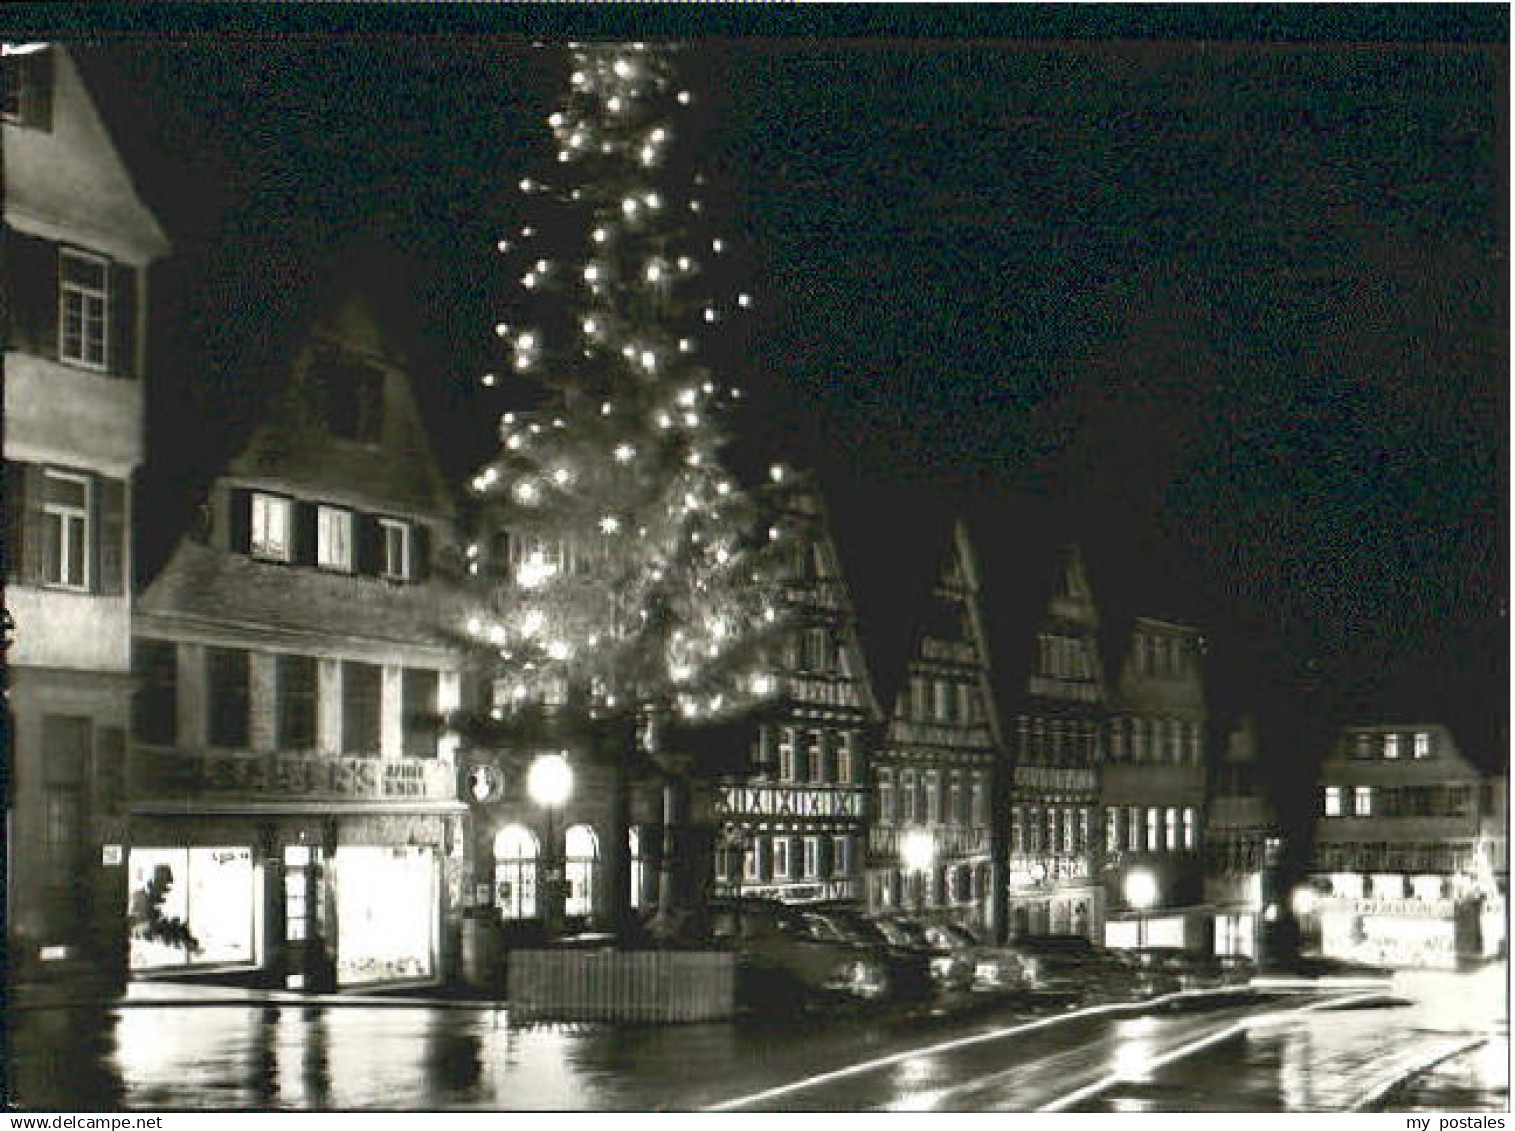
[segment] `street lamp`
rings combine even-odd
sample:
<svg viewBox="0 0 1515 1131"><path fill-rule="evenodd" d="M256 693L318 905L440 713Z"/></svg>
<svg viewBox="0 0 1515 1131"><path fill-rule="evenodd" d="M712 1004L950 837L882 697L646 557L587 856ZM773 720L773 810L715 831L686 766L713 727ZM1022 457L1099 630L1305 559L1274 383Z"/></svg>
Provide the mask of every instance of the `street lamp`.
<svg viewBox="0 0 1515 1131"><path fill-rule="evenodd" d="M527 788L531 799L545 810L547 821L546 849L545 853L544 922L549 937L555 937L561 932L563 908L561 876L563 867L556 826L556 814L572 793L573 774L565 753L542 754L534 759L528 771Z"/></svg>
<svg viewBox="0 0 1515 1131"><path fill-rule="evenodd" d="M916 911L923 910L925 895L925 875L933 866L936 855L935 838L924 829L912 829L903 834L900 844L900 855L907 872L918 874L920 878Z"/></svg>
<svg viewBox="0 0 1515 1131"><path fill-rule="evenodd" d="M1145 947L1145 912L1156 904L1158 896L1158 887L1156 877L1147 869L1134 869L1126 875L1124 882L1124 894L1128 905L1138 912L1138 948Z"/></svg>

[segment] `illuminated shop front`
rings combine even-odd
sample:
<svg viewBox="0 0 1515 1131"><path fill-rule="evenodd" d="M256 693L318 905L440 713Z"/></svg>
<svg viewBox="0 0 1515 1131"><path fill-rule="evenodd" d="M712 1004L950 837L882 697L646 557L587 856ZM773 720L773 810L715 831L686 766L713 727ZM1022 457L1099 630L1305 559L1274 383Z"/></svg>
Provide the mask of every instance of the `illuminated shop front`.
<svg viewBox="0 0 1515 1131"><path fill-rule="evenodd" d="M336 916L336 975L339 986L378 982L434 978L438 937L438 864L436 850L430 846L343 846L333 856L332 878Z"/></svg>
<svg viewBox="0 0 1515 1131"><path fill-rule="evenodd" d="M133 971L193 966L251 965L258 961L263 875L249 846L132 849L129 856L129 963Z"/></svg>

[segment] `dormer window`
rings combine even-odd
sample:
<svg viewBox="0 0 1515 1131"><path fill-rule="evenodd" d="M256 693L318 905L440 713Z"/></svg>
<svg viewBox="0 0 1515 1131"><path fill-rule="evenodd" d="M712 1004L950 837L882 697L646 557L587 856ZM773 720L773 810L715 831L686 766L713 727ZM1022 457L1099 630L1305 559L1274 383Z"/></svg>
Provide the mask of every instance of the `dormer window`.
<svg viewBox="0 0 1515 1131"><path fill-rule="evenodd" d="M254 491L251 496L250 551L253 556L275 561L287 562L291 560L292 535L292 503L290 499Z"/></svg>
<svg viewBox="0 0 1515 1131"><path fill-rule="evenodd" d="M317 509L317 563L320 568L345 572L351 572L353 568L353 515L350 510L320 505Z"/></svg>
<svg viewBox="0 0 1515 1131"><path fill-rule="evenodd" d="M410 580L412 576L412 532L409 524L394 519L380 518L378 522L382 541L382 576L390 580Z"/></svg>
<svg viewBox="0 0 1515 1131"><path fill-rule="evenodd" d="M1399 735L1391 733L1384 736L1383 745L1383 754L1385 759L1396 759L1400 756Z"/></svg>

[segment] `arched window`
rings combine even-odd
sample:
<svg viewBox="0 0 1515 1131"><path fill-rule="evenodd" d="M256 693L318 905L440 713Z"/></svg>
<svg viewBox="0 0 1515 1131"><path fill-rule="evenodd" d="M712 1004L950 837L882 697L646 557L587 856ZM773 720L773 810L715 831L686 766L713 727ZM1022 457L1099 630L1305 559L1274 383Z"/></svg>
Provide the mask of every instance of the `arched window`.
<svg viewBox="0 0 1515 1131"><path fill-rule="evenodd" d="M565 836L565 856L567 888L565 914L570 917L584 917L593 913L593 897L599 858L597 838L590 825L581 824L568 827Z"/></svg>
<svg viewBox="0 0 1515 1131"><path fill-rule="evenodd" d="M536 837L527 829L519 825L510 825L500 830L495 839L494 848L495 870L495 900L504 919L522 919L535 917L537 913L536 894L539 847Z"/></svg>

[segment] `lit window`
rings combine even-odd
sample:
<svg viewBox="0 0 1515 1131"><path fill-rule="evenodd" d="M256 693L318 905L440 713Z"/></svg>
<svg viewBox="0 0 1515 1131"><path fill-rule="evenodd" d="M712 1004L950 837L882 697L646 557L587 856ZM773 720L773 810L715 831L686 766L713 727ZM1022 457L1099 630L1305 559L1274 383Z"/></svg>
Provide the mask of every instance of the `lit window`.
<svg viewBox="0 0 1515 1131"><path fill-rule="evenodd" d="M408 523L382 518L378 520L382 539L382 576L392 580L407 580L411 578L411 531Z"/></svg>
<svg viewBox="0 0 1515 1131"><path fill-rule="evenodd" d="M1397 759L1400 753L1399 746L1399 735L1395 734L1385 734L1384 739L1383 754L1386 759Z"/></svg>
<svg viewBox="0 0 1515 1131"><path fill-rule="evenodd" d="M761 878L759 866L759 840L755 839L745 847L743 854L743 878L748 881L759 881Z"/></svg>
<svg viewBox="0 0 1515 1131"><path fill-rule="evenodd" d="M1165 825L1166 831L1166 849L1174 852L1178 847L1178 810L1174 808L1167 808Z"/></svg>
<svg viewBox="0 0 1515 1131"><path fill-rule="evenodd" d="M289 561L291 556L292 503L289 499L254 492L251 501L251 533L250 550L253 555L277 561Z"/></svg>
<svg viewBox="0 0 1515 1131"><path fill-rule="evenodd" d="M1119 822L1120 811L1116 808L1107 808L1105 812L1105 849L1107 853L1112 854L1117 853L1120 849Z"/></svg>
<svg viewBox="0 0 1515 1131"><path fill-rule="evenodd" d="M836 759L836 781L840 784L850 784L853 779L853 732L843 732L835 751Z"/></svg>
<svg viewBox="0 0 1515 1131"><path fill-rule="evenodd" d="M1159 833L1160 811L1156 808L1148 808L1147 813L1147 842L1146 846L1148 851L1157 851L1159 844Z"/></svg>
<svg viewBox="0 0 1515 1131"><path fill-rule="evenodd" d="M352 571L352 544L353 516L350 511L321 505L317 511L317 563L321 568L345 571Z"/></svg>
<svg viewBox="0 0 1515 1131"><path fill-rule="evenodd" d="M109 276L109 261L103 258L63 248L60 252L60 271L59 354L61 360L103 371L107 367Z"/></svg>
<svg viewBox="0 0 1515 1131"><path fill-rule="evenodd" d="M1416 732L1414 738L1413 755L1415 759L1424 759L1430 757L1430 733Z"/></svg>
<svg viewBox="0 0 1515 1131"><path fill-rule="evenodd" d="M1343 811L1342 787L1330 786L1324 788L1323 811L1325 816L1334 817L1342 816Z"/></svg>
<svg viewBox="0 0 1515 1131"><path fill-rule="evenodd" d="M811 836L804 838L803 847L803 873L806 878L817 878L820 874L820 841L818 837Z"/></svg>
<svg viewBox="0 0 1515 1131"><path fill-rule="evenodd" d="M782 737L779 744L779 779L786 782L793 781L795 776L794 732L786 728L782 733Z"/></svg>
<svg viewBox="0 0 1515 1131"><path fill-rule="evenodd" d="M87 476L46 470L45 475L44 510L44 537L45 579L49 584L78 589L87 588L89 582L88 555L89 536L90 480Z"/></svg>
<svg viewBox="0 0 1515 1131"><path fill-rule="evenodd" d="M1360 817L1371 816L1373 811L1373 787L1361 787L1354 788L1353 799L1353 814Z"/></svg>
<svg viewBox="0 0 1515 1131"><path fill-rule="evenodd" d="M1183 845L1186 850L1193 850L1196 846L1196 810L1191 807L1186 807L1183 811Z"/></svg>
<svg viewBox="0 0 1515 1131"><path fill-rule="evenodd" d="M1127 816L1127 850L1133 852L1140 851L1142 847L1142 810L1138 807L1128 807Z"/></svg>

